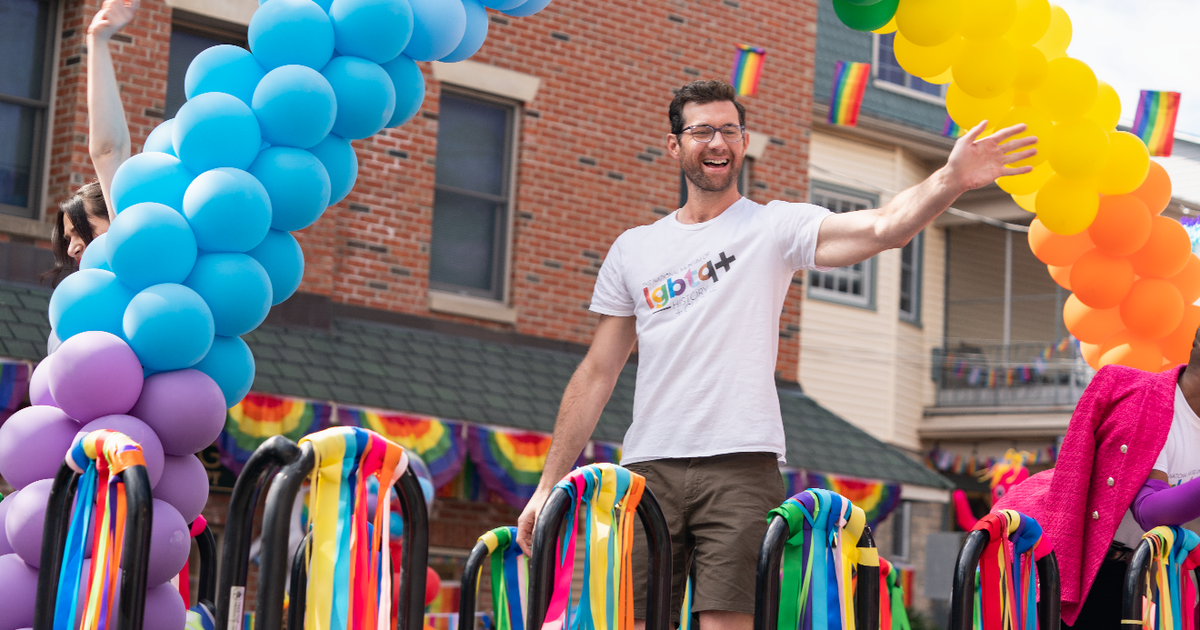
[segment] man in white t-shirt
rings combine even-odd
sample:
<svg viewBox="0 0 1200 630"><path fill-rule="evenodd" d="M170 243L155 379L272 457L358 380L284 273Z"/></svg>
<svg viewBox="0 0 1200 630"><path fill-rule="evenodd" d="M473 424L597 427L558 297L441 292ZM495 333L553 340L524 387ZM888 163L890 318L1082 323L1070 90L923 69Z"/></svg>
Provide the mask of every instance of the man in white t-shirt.
<svg viewBox="0 0 1200 630"><path fill-rule="evenodd" d="M701 630L748 630L752 626L756 555L766 528L766 513L786 499L778 468L786 449L774 377L782 304L795 271L848 266L905 244L964 192L989 184L999 176L1026 173L1031 168L1006 166L1034 154L1035 137L1009 139L1025 130L1022 124L978 140L983 123L958 140L945 166L878 209L836 215L818 206L775 201L763 206L741 196L735 185L746 151L745 112L730 84L716 80L692 82L677 93L669 108L668 152L679 162L687 180L688 199L684 207L653 224L630 229L616 240L601 267L590 309L601 315L591 347L566 388L540 485L519 519L518 541L528 553L535 521L554 484L569 472L591 434L636 341L639 353L633 420L624 442L622 464L643 475L664 510L671 531L673 563L673 610L679 610L689 556L696 573L692 611L699 613ZM635 617L645 618L645 552L635 549Z"/></svg>

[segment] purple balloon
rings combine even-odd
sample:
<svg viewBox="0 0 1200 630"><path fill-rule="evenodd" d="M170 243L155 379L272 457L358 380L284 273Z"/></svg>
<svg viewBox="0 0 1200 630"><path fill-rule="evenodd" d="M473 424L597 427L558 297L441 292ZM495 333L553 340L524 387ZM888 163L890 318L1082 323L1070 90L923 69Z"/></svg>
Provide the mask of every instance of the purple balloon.
<svg viewBox="0 0 1200 630"><path fill-rule="evenodd" d="M185 522L192 523L204 508L209 494L209 484L207 471L196 455L174 456L166 455L161 479L153 491L153 497L171 505L178 510Z"/></svg>
<svg viewBox="0 0 1200 630"><path fill-rule="evenodd" d="M5 516L5 533L9 544L25 563L35 568L40 565L42 534L47 504L53 480L47 479L31 483L19 492Z"/></svg>
<svg viewBox="0 0 1200 630"><path fill-rule="evenodd" d="M29 387L29 397L31 405L48 405L57 406L49 390L49 374L52 370L52 359L55 355L51 354L42 360L34 370L30 378Z"/></svg>
<svg viewBox="0 0 1200 630"><path fill-rule="evenodd" d="M180 573L187 561L191 546L190 528L178 511L168 503L155 499L153 503L153 508L150 550L147 572L147 586L150 587L165 583Z"/></svg>
<svg viewBox="0 0 1200 630"><path fill-rule="evenodd" d="M6 515L13 502L14 497L18 494L19 491L15 491L0 500L0 556L12 553L14 553L12 546L8 543L7 536L5 532L5 521Z"/></svg>
<svg viewBox="0 0 1200 630"><path fill-rule="evenodd" d="M206 374L193 368L154 374L146 379L140 397L128 414L141 419L155 431L161 442L165 454L180 456L194 454L214 443L223 428L226 415L225 398L218 384Z"/></svg>
<svg viewBox="0 0 1200 630"><path fill-rule="evenodd" d="M0 630L14 630L32 626L37 593L37 570L27 565L15 554L0 555L0 590L4 603L4 611L0 618Z"/></svg>
<svg viewBox="0 0 1200 630"><path fill-rule="evenodd" d="M74 335L62 344L56 352L49 378L49 389L56 403L70 416L82 422L88 422L103 416L126 413L136 403L143 385L142 368L135 353L125 341L110 333L99 331L89 331Z"/></svg>
<svg viewBox="0 0 1200 630"><path fill-rule="evenodd" d="M186 624L186 610L178 589L170 584L163 584L147 589L145 600L143 630L181 630Z"/></svg>
<svg viewBox="0 0 1200 630"><path fill-rule="evenodd" d="M0 427L0 475L15 488L20 489L37 480L54 478L81 425L57 407L39 405L25 408L17 412Z"/></svg>
<svg viewBox="0 0 1200 630"><path fill-rule="evenodd" d="M80 438L87 433L102 429L108 429L123 433L141 446L148 476L152 488L158 483L163 471L163 452L160 440L151 428L139 419L127 415L115 414L99 418L83 426L81 430L76 434L76 438Z"/></svg>

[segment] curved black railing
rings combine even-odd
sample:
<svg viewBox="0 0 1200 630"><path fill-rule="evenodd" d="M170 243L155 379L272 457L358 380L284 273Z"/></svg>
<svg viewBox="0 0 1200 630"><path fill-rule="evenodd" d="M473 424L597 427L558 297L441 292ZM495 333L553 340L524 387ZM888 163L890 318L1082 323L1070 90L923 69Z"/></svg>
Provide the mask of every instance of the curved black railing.
<svg viewBox="0 0 1200 630"><path fill-rule="evenodd" d="M950 630L971 630L973 626L975 575L979 560L991 537L986 530L974 530L968 534L956 562L951 600ZM1057 560L1053 551L1037 561L1040 590L1038 610L1038 625L1042 630L1059 630L1061 623L1060 611L1061 603L1061 586Z"/></svg>

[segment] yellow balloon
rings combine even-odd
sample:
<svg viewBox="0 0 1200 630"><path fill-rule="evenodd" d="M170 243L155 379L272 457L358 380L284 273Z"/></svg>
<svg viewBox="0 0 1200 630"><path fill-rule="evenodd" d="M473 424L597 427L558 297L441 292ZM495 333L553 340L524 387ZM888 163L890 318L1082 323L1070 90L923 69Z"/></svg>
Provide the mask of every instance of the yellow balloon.
<svg viewBox="0 0 1200 630"><path fill-rule="evenodd" d="M1048 29L1051 18L1050 3L1046 0L1017 0L1014 24L1004 36L1016 45L1032 45L1041 39Z"/></svg>
<svg viewBox="0 0 1200 630"><path fill-rule="evenodd" d="M871 32L878 34L886 34L891 33L896 31L897 29L896 19L894 14L887 24L880 28Z"/></svg>
<svg viewBox="0 0 1200 630"><path fill-rule="evenodd" d="M1099 193L1106 195L1117 195L1130 193L1140 187L1149 172L1149 153L1146 145L1136 136L1128 132L1114 131L1109 133L1111 149L1109 157L1097 180Z"/></svg>
<svg viewBox="0 0 1200 630"><path fill-rule="evenodd" d="M1030 45L1017 47L1014 53L1014 59L1016 63L1016 72L1013 82L1014 89L1021 92L1029 92L1039 87L1045 79L1047 68L1047 61L1044 54L1038 49Z"/></svg>
<svg viewBox="0 0 1200 630"><path fill-rule="evenodd" d="M1011 195L1014 202L1022 209L1032 213L1036 213L1035 204L1036 192L1025 195Z"/></svg>
<svg viewBox="0 0 1200 630"><path fill-rule="evenodd" d="M1121 106L1119 97L1114 88L1106 82L1098 81L1097 97L1095 103L1085 116L1096 121L1107 131L1114 131L1120 118Z"/></svg>
<svg viewBox="0 0 1200 630"><path fill-rule="evenodd" d="M1072 37L1072 26L1069 16L1060 6L1051 4L1050 9L1051 16L1048 29L1043 37L1034 45L1044 52L1048 60L1065 56Z"/></svg>
<svg viewBox="0 0 1200 630"><path fill-rule="evenodd" d="M893 49L897 61L904 70L915 76L925 78L939 75L947 71L958 54L962 44L962 37L955 35L941 45L929 47L916 45L904 37L902 33L897 33L894 40Z"/></svg>
<svg viewBox="0 0 1200 630"><path fill-rule="evenodd" d="M964 37L970 40L984 41L997 38L1005 34L1015 22L1017 10L1017 0L970 0L963 5L963 16L960 31Z"/></svg>
<svg viewBox="0 0 1200 630"><path fill-rule="evenodd" d="M953 77L950 68L945 69L947 70L936 76L923 78L925 81L931 83L941 85L951 83Z"/></svg>
<svg viewBox="0 0 1200 630"><path fill-rule="evenodd" d="M1009 140L1010 141L1029 136L1038 138L1040 145L1034 145L1039 150L1034 156L1015 162L1010 166L1036 166L1045 162L1047 158L1045 147L1047 140L1053 132L1054 124L1044 112L1031 106L1015 106L1004 116L997 121L996 128L1001 129L1023 123L1027 126L1027 129Z"/></svg>
<svg viewBox="0 0 1200 630"><path fill-rule="evenodd" d="M1039 165L1034 166L1032 172L1020 175L1001 177L996 180L997 185L1004 191L1016 196L1034 195L1054 173L1049 164L1045 162ZM1032 204L1028 210L1032 211Z"/></svg>
<svg viewBox="0 0 1200 630"><path fill-rule="evenodd" d="M1045 78L1040 87L1030 93L1032 103L1047 112L1054 121L1059 122L1082 116L1092 108L1096 100L1098 91L1098 83L1094 73L1086 63L1069 57L1052 58L1047 64Z"/></svg>
<svg viewBox="0 0 1200 630"><path fill-rule="evenodd" d="M956 83L952 83L948 86L945 99L947 111L953 120L961 127L965 129L972 128L984 120L996 120L1005 115L1012 106L1013 98L1013 92L1009 91L990 99L981 99L967 95Z"/></svg>
<svg viewBox="0 0 1200 630"><path fill-rule="evenodd" d="M1056 172L1063 177L1075 180L1089 180L1097 176L1108 160L1110 149L1109 135L1096 121L1086 118L1079 118L1059 123L1055 126L1045 145L1046 152L1049 162Z"/></svg>
<svg viewBox="0 0 1200 630"><path fill-rule="evenodd" d="M1055 173L1039 188L1035 201L1038 219L1051 231L1064 236L1074 235L1086 229L1094 220L1098 211L1099 196L1096 190L1090 183L1067 179Z"/></svg>
<svg viewBox="0 0 1200 630"><path fill-rule="evenodd" d="M897 23L898 31L913 43L922 46L934 46L944 43L957 33L961 24L963 9L963 0L906 0L898 5L895 18Z"/></svg>
<svg viewBox="0 0 1200 630"><path fill-rule="evenodd" d="M967 94L979 98L992 98L1002 93L1011 91L1017 68L1013 47L1005 40L999 38L987 41L965 41L960 52L951 67L955 83Z"/></svg>

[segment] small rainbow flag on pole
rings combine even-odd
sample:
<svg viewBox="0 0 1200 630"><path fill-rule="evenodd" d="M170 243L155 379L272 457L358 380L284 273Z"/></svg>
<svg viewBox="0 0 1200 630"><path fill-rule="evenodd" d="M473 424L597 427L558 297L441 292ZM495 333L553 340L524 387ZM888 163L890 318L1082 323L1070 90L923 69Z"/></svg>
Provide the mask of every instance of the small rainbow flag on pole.
<svg viewBox="0 0 1200 630"><path fill-rule="evenodd" d="M1179 92L1151 91L1141 91L1132 131L1136 135L1147 145L1152 156L1168 157L1172 154L1174 130L1179 106L1180 96Z"/></svg>
<svg viewBox="0 0 1200 630"><path fill-rule="evenodd" d="M759 80L766 51L762 48L738 44L738 50L735 57L731 82L739 96L746 96L755 94Z"/></svg>
<svg viewBox="0 0 1200 630"><path fill-rule="evenodd" d="M870 71L870 64L866 63L838 61L835 68L829 113L828 122L832 124L855 126L869 75Z"/></svg>

